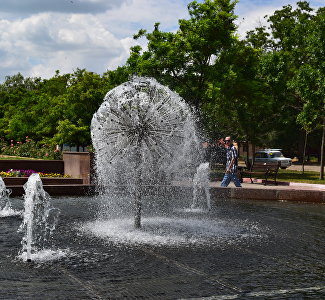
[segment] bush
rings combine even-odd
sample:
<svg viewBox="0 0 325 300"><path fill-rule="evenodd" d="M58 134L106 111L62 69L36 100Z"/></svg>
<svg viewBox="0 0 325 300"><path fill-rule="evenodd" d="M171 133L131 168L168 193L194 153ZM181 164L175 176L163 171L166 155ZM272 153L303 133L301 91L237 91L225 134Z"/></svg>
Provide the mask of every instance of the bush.
<svg viewBox="0 0 325 300"><path fill-rule="evenodd" d="M62 153L52 145L48 145L40 144L27 137L24 142L11 140L9 145L1 138L0 145L1 149L0 153L4 155L16 156L25 157L45 159L50 159L54 160L58 159L62 159Z"/></svg>

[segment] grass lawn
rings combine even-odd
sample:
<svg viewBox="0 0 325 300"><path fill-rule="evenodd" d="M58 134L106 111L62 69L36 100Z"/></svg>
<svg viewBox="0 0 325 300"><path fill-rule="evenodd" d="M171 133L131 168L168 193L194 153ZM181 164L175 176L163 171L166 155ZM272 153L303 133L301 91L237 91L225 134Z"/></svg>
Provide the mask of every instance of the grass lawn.
<svg viewBox="0 0 325 300"><path fill-rule="evenodd" d="M301 171L288 170L284 170L280 169L278 173L277 179L278 181L293 182L309 183L314 184L325 184L325 180L319 180L319 172L307 171L305 171L303 175Z"/></svg>

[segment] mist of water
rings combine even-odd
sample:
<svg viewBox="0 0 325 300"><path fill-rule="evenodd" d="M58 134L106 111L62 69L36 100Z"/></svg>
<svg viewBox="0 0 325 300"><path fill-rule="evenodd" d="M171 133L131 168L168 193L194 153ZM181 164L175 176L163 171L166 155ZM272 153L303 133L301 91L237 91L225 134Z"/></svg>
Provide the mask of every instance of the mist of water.
<svg viewBox="0 0 325 300"><path fill-rule="evenodd" d="M192 209L211 209L210 190L209 192L210 185L210 181L209 176L210 172L209 163L201 163L197 169L197 171L193 179L193 202L191 206Z"/></svg>

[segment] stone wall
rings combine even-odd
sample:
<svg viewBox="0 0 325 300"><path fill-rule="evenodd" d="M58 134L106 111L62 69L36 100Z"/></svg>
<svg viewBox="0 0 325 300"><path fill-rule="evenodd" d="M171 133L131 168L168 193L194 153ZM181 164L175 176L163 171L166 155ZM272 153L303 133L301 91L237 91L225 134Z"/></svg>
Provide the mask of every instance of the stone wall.
<svg viewBox="0 0 325 300"><path fill-rule="evenodd" d="M10 169L25 169L23 170L31 169L37 172L48 173L57 173L64 174L64 162L61 160L0 160L0 171L7 171Z"/></svg>

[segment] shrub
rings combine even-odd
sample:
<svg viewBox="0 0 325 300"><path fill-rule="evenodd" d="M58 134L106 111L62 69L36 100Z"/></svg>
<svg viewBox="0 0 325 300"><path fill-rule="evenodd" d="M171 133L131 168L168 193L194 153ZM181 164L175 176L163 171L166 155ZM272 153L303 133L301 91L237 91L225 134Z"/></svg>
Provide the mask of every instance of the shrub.
<svg viewBox="0 0 325 300"><path fill-rule="evenodd" d="M40 144L27 137L24 142L11 140L9 146L2 138L0 144L1 149L0 153L5 155L25 157L45 159L62 159L62 153L52 145L48 145Z"/></svg>

